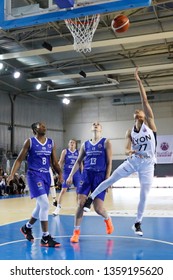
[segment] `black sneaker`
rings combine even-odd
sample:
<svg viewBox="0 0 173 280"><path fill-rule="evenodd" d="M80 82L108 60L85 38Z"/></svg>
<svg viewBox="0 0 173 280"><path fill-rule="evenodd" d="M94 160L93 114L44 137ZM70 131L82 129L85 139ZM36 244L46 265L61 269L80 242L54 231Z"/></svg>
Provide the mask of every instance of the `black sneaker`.
<svg viewBox="0 0 173 280"><path fill-rule="evenodd" d="M141 223L140 222L136 222L132 227L133 231L134 229L135 234L138 234L136 235L142 236L143 234L141 227Z"/></svg>
<svg viewBox="0 0 173 280"><path fill-rule="evenodd" d="M53 203L53 206L57 207L57 201L56 199Z"/></svg>
<svg viewBox="0 0 173 280"><path fill-rule="evenodd" d="M62 245L60 243L55 241L51 236L52 235L47 235L49 236L42 236L41 243L40 245L44 247L59 247Z"/></svg>
<svg viewBox="0 0 173 280"><path fill-rule="evenodd" d="M91 205L93 201L94 200L90 197L88 197L83 207L83 209L85 212L89 212L91 207Z"/></svg>
<svg viewBox="0 0 173 280"><path fill-rule="evenodd" d="M33 242L34 240L34 238L32 234L32 229L31 228L27 228L25 224L24 226L20 228L21 233L24 235L27 240Z"/></svg>

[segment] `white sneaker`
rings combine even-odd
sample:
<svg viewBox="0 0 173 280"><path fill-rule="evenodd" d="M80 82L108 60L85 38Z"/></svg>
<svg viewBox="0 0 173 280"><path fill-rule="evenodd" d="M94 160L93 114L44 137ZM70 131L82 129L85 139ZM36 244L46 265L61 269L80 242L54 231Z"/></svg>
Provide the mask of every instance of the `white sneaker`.
<svg viewBox="0 0 173 280"><path fill-rule="evenodd" d="M59 214L61 207L62 206L58 205L55 210L52 214L54 215L52 216L56 216L59 215Z"/></svg>

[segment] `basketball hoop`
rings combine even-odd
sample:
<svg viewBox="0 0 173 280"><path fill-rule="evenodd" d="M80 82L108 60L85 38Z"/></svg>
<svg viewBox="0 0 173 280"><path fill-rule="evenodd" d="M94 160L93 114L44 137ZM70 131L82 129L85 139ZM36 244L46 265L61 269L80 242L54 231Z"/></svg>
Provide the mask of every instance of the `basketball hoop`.
<svg viewBox="0 0 173 280"><path fill-rule="evenodd" d="M81 18L70 19L66 19L65 22L67 27L71 33L73 37L74 41L73 46L75 51L84 53L91 52L91 45L93 37L99 23L100 19L100 14L95 14L97 15L88 16L83 17L85 18L79 19Z"/></svg>

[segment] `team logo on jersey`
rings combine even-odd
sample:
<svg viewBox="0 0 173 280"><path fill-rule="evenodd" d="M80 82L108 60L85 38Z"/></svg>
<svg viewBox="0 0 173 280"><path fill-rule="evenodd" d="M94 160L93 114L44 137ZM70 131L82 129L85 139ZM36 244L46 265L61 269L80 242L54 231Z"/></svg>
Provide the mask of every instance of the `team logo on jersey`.
<svg viewBox="0 0 173 280"><path fill-rule="evenodd" d="M143 132L146 132L148 130L145 128L143 128Z"/></svg>
<svg viewBox="0 0 173 280"><path fill-rule="evenodd" d="M102 144L98 144L98 148L101 149L102 148Z"/></svg>
<svg viewBox="0 0 173 280"><path fill-rule="evenodd" d="M37 186L40 187L42 187L42 182L37 182Z"/></svg>
<svg viewBox="0 0 173 280"><path fill-rule="evenodd" d="M169 144L166 142L162 142L160 146L160 148L164 151L168 150L169 148Z"/></svg>
<svg viewBox="0 0 173 280"><path fill-rule="evenodd" d="M51 148L53 146L50 144L48 144L48 148Z"/></svg>

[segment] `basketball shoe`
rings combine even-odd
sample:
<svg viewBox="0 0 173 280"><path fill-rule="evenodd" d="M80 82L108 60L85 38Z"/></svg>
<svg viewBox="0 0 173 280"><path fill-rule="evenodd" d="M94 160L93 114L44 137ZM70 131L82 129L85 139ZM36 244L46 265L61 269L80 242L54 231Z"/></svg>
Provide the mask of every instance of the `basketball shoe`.
<svg viewBox="0 0 173 280"><path fill-rule="evenodd" d="M143 234L141 227L141 223L140 222L136 222L132 227L132 228L134 231L134 233L140 236L144 235Z"/></svg>
<svg viewBox="0 0 173 280"><path fill-rule="evenodd" d="M62 245L60 243L55 241L51 236L52 235L47 235L49 236L42 236L41 242L40 245L44 247L59 247Z"/></svg>
<svg viewBox="0 0 173 280"><path fill-rule="evenodd" d="M93 201L94 200L90 197L88 197L83 207L83 209L85 212L89 212L91 207L91 205Z"/></svg>
<svg viewBox="0 0 173 280"><path fill-rule="evenodd" d="M111 218L110 218L106 220L104 220L104 221L106 225L106 230L107 234L112 234L112 233L114 230L114 226L113 226Z"/></svg>
<svg viewBox="0 0 173 280"><path fill-rule="evenodd" d="M34 240L34 238L32 234L32 229L31 228L27 228L25 224L24 226L20 228L21 233L24 235L27 240L33 242Z"/></svg>
<svg viewBox="0 0 173 280"><path fill-rule="evenodd" d="M79 242L80 230L79 229L75 229L73 232L73 235L70 240L72 243L78 243Z"/></svg>
<svg viewBox="0 0 173 280"><path fill-rule="evenodd" d="M54 202L53 200L53 204L52 202L53 206L57 207L57 200L55 200Z"/></svg>

